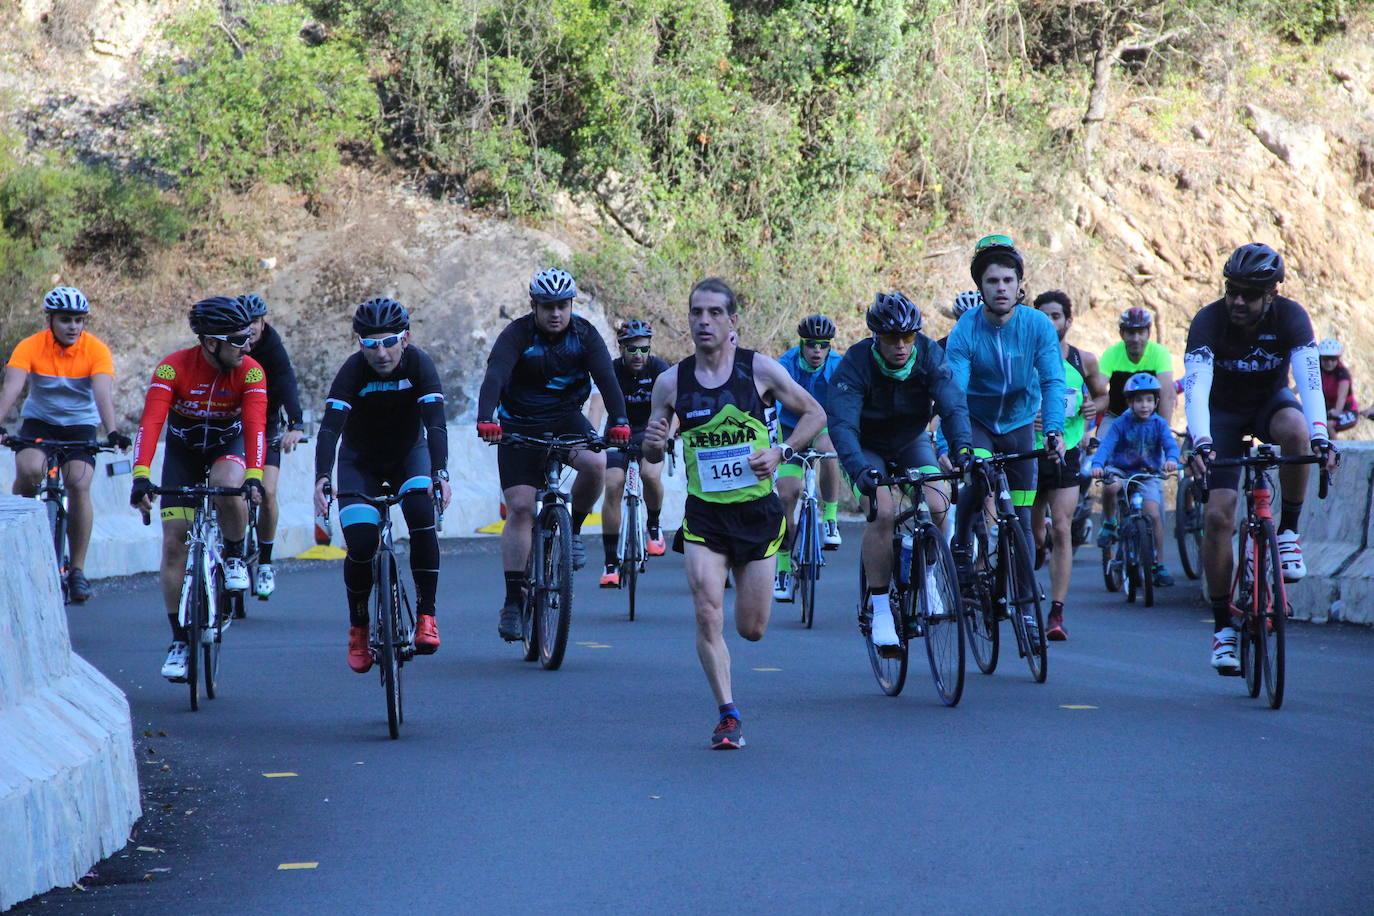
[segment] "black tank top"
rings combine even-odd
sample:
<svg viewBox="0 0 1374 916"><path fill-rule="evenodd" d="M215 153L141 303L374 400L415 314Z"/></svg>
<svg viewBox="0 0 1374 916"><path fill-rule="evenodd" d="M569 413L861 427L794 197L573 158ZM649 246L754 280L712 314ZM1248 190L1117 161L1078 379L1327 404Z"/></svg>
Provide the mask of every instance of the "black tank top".
<svg viewBox="0 0 1374 916"><path fill-rule="evenodd" d="M774 489L771 478L758 479L748 467L747 458L755 451L770 447L771 443L765 404L755 385L753 370L754 351L737 347L731 374L724 384L715 388L704 388L695 378L696 357L692 355L679 363L677 369L677 392L674 409L680 423L689 494L710 502L731 503L748 501L768 495Z"/></svg>

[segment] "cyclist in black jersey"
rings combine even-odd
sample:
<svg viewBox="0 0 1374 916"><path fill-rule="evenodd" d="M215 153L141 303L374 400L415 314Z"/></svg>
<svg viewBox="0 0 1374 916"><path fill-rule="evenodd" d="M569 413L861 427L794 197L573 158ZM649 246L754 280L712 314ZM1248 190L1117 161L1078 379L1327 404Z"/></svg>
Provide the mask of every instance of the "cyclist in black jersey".
<svg viewBox="0 0 1374 916"><path fill-rule="evenodd" d="M718 704L719 717L710 741L715 750L743 746L739 712L733 701L729 652L724 639L724 591L727 575L734 571L736 629L745 640L758 641L766 630L772 602L773 558L786 529L781 504L772 484L778 465L811 442L825 424L822 407L770 357L735 346L733 334L739 322L735 294L723 280L711 277L696 284L689 296L688 317L696 352L657 378L653 388L651 416L642 441L646 460L662 460L673 417L679 420L688 491L683 525L673 547L685 553L685 568L696 611L698 654ZM786 444L773 447L767 414L774 401L786 406L799 418Z"/></svg>
<svg viewBox="0 0 1374 916"><path fill-rule="evenodd" d="M1184 396L1189 432L1194 443L1193 472L1204 474L1211 459L1241 457L1242 440L1249 435L1280 446L1284 455L1324 454L1327 469L1335 468L1336 456L1328 434L1316 343L1308 314L1296 301L1277 295L1276 288L1286 275L1282 257L1267 245L1253 243L1238 247L1223 267L1224 296L1201 309L1190 324L1185 361ZM1221 674L1239 674L1238 635L1232 625L1229 598L1234 559L1233 549L1239 468L1219 468L1209 474L1211 491L1205 514L1202 554L1207 590L1213 606L1214 624L1211 665ZM1306 491L1309 465L1291 465L1280 468L1281 511L1277 537L1284 579L1295 582L1307 574L1297 530ZM1298 398L1287 386L1291 367Z"/></svg>
<svg viewBox="0 0 1374 916"><path fill-rule="evenodd" d="M261 598L268 598L275 590L275 575L272 563L272 554L279 515L277 491L282 453L291 453L304 436L303 410L300 403L297 381L288 353L277 330L266 322L267 305L259 295L249 293L237 297L245 304L253 320L250 326L254 338L247 351L261 366L266 374L268 402L267 406L266 451L262 478L266 496L259 510L257 526L258 548L258 567L256 579L252 584L253 592ZM280 429L283 410L286 416L287 430Z"/></svg>
<svg viewBox="0 0 1374 916"><path fill-rule="evenodd" d="M498 446L498 469L508 515L501 536L506 591L498 632L507 642L521 639L519 611L534 519L536 489L544 484L543 454L500 443L504 430L535 436L592 433L591 425L581 412L595 380L610 418L607 435L613 444L629 444L630 433L625 404L604 340L590 322L571 311L578 290L572 276L557 268L541 271L529 282L530 312L510 323L498 337L490 352L478 402L477 436ZM602 492L606 457L599 451L571 450L564 458L578 472L571 487L573 535L572 557L575 570L585 565L585 549L579 532Z"/></svg>
<svg viewBox="0 0 1374 916"><path fill-rule="evenodd" d="M314 501L316 513L324 516L328 507L328 488L338 446L338 491L380 496L383 482L404 497L400 503L409 530L411 570L416 590L416 652L435 653L441 643L434 614L440 556L435 521L436 501L445 509L452 497L447 467L448 445L442 386L431 358L409 342L409 313L397 301L376 297L358 306L352 323L361 349L347 359L332 382L316 440ZM372 562L379 544L380 512L357 497L341 496L339 517L347 549L343 572L350 617L348 663L355 672L366 673L373 663L368 643L368 603L373 585Z"/></svg>
<svg viewBox="0 0 1374 916"><path fill-rule="evenodd" d="M650 413L652 390L657 376L669 368L665 360L650 354L653 329L649 322L632 318L617 327L617 339L621 354L612 364L626 403L632 446L641 444ZM615 588L621 584L616 559L616 549L622 521L620 511L629 457L624 451L611 451L606 454L605 492L602 504L602 533L605 568L599 583L602 588ZM645 548L649 556L661 556L667 551L661 530L660 517L664 495L662 479L664 461L640 460L640 477L647 516L648 538Z"/></svg>

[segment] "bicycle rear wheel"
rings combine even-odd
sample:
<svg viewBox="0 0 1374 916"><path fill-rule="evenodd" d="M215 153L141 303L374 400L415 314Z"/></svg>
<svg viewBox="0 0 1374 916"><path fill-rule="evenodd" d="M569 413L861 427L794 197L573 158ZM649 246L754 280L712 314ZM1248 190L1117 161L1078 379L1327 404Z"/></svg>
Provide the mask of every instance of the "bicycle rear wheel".
<svg viewBox="0 0 1374 916"><path fill-rule="evenodd" d="M1123 548L1121 536L1117 535L1114 540L1105 547L1101 548L1101 560L1104 584L1107 591L1113 593L1121 591L1123 584L1123 575L1121 559L1119 555Z"/></svg>
<svg viewBox="0 0 1374 916"><path fill-rule="evenodd" d="M903 689L907 673L909 655L908 646L903 630L899 630L900 645L898 653L893 657L883 657L872 641L871 627L872 615L868 602L868 592L865 572L861 561L860 573L859 622L873 673L882 691L889 696L898 696ZM896 596L890 592L890 598Z"/></svg>
<svg viewBox="0 0 1374 916"><path fill-rule="evenodd" d="M1000 626L988 585L992 577L992 567L988 553L988 547L985 530L976 530L973 542L978 553L974 562L974 584L970 593L961 593L961 605L965 619L965 629L970 649L981 672L989 675L994 673L998 664L1000 645Z"/></svg>
<svg viewBox="0 0 1374 916"><path fill-rule="evenodd" d="M965 676L964 617L960 610L960 598L957 574L952 555L941 533L932 525L923 529L918 549L913 551L913 582L920 582L919 606L928 659L937 694L946 706L955 706L961 698Z"/></svg>
<svg viewBox="0 0 1374 916"><path fill-rule="evenodd" d="M1197 502L1189 478L1180 475L1176 499L1175 522L1175 534L1181 565L1187 577L1192 580L1198 580L1202 574L1201 549L1203 528L1202 507Z"/></svg>
<svg viewBox="0 0 1374 916"><path fill-rule="evenodd" d="M386 699L387 717L389 734L393 740L398 738L401 719L400 684L396 642L396 596L394 586L395 567L394 557L388 549L379 549L374 562L376 601L374 623L378 656L381 669L381 679Z"/></svg>
<svg viewBox="0 0 1374 916"><path fill-rule="evenodd" d="M567 509L561 505L546 507L541 516L537 534L544 542L542 561L542 587L536 590L536 626L538 634L540 664L547 670L557 670L561 665L566 649L572 610L571 520Z"/></svg>
<svg viewBox="0 0 1374 916"><path fill-rule="evenodd" d="M223 572L218 566L212 573L212 585L215 598L214 603L208 603L201 643L202 663L205 691L207 699L215 699L217 694L217 680L223 632L226 626L230 607L226 600L228 594L225 590Z"/></svg>
<svg viewBox="0 0 1374 916"><path fill-rule="evenodd" d="M1285 626L1287 614L1286 590L1282 577L1281 563L1272 521L1263 520L1261 540L1257 544L1256 587L1258 615L1255 620L1256 642L1264 647L1260 655L1264 686L1269 705L1274 709L1281 708L1285 686Z"/></svg>
<svg viewBox="0 0 1374 916"><path fill-rule="evenodd" d="M1002 579L1008 610L1017 634L1018 645L1025 657L1035 683L1044 683L1047 677L1047 653L1039 585L1034 576L1031 555L1022 526L1018 523L1005 526L1003 536L1006 546L1000 556L1005 564Z"/></svg>

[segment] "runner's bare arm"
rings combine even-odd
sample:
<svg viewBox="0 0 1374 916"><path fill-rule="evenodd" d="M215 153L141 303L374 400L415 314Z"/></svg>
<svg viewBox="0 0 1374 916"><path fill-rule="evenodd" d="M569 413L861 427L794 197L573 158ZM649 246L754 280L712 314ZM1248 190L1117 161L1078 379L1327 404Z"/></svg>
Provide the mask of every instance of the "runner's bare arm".
<svg viewBox="0 0 1374 916"><path fill-rule="evenodd" d="M659 374L655 381L651 398L651 411L641 446L644 459L652 463L662 461L673 420L673 405L676 400L677 370L673 368Z"/></svg>
<svg viewBox="0 0 1374 916"><path fill-rule="evenodd" d="M24 369L13 366L6 366L4 373L3 384L0 384L0 422L2 422L18 399L24 387L29 373Z"/></svg>
<svg viewBox="0 0 1374 916"><path fill-rule="evenodd" d="M1091 425L1096 417L1105 413L1109 397L1109 381L1100 369L1100 365L1097 355L1080 349L1085 375L1085 381L1088 387L1090 398L1085 404L1084 415ZM1087 408L1086 404L1091 404L1091 414Z"/></svg>

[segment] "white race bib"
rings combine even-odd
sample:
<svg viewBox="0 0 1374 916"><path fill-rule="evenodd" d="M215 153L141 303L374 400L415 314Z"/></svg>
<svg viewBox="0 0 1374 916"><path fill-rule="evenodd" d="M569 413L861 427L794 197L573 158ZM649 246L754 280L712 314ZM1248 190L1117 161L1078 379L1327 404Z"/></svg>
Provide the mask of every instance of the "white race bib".
<svg viewBox="0 0 1374 916"><path fill-rule="evenodd" d="M748 459L753 449L749 444L709 449L699 449L696 453L697 469L701 491L714 493L736 490L754 485L759 480L749 467Z"/></svg>

